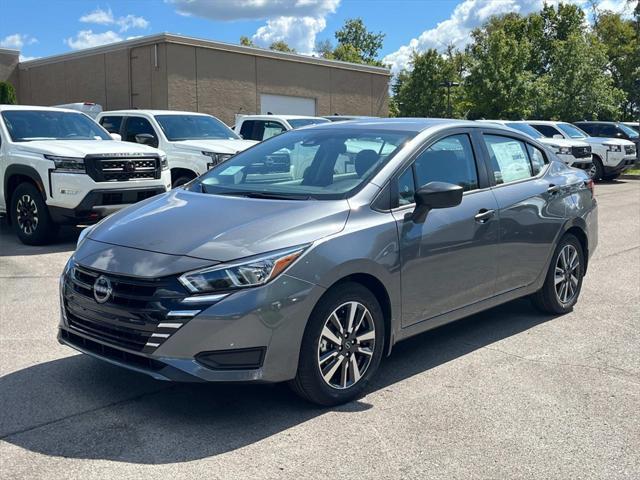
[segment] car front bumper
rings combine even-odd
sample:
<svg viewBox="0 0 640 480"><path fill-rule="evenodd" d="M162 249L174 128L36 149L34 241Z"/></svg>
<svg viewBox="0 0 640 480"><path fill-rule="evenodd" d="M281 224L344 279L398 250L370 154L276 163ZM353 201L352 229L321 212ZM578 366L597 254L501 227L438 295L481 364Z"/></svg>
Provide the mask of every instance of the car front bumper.
<svg viewBox="0 0 640 480"><path fill-rule="evenodd" d="M149 347L151 339L143 349L127 348L102 333L95 317L86 315L92 328L84 328L85 323L75 321L73 317L79 310L66 310L67 301L61 292L61 317L58 336L59 342L87 354L116 365L149 375L159 380L189 382L278 382L292 379L296 374L301 342L307 321L316 303L326 289L284 274L272 282L261 287L235 292L207 307L189 303L181 307L188 311L201 311L189 318L165 319L149 325L154 333L167 337L156 347ZM242 362L214 366L203 361L203 354L214 356L232 354L234 358L242 358L245 352L252 353L262 351L258 363L249 367ZM126 323L115 326L113 322L108 324L109 332L115 328L126 331Z"/></svg>
<svg viewBox="0 0 640 480"><path fill-rule="evenodd" d="M615 174L624 172L624 171L632 168L636 163L636 159L635 155L623 155L619 154L615 156L612 155L608 160L607 163L604 167L605 174Z"/></svg>

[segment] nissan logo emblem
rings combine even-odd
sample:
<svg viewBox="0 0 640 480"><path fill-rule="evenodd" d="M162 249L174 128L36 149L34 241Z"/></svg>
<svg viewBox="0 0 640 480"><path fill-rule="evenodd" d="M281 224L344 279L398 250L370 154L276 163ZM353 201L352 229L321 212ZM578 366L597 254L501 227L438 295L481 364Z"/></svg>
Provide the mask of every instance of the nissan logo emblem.
<svg viewBox="0 0 640 480"><path fill-rule="evenodd" d="M96 301L101 304L106 302L110 297L112 293L112 286L110 280L102 275L95 280L93 287L93 294Z"/></svg>

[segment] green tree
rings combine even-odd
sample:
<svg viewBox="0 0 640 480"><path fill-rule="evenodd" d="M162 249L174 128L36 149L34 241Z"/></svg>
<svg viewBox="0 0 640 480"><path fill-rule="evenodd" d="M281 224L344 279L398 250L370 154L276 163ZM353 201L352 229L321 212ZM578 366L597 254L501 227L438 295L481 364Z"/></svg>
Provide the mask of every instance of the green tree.
<svg viewBox="0 0 640 480"><path fill-rule="evenodd" d="M608 61L607 70L611 76L614 86L623 91L626 97L622 104L622 115L624 120L637 120L640 110L640 34L633 20L623 18L620 14L604 11L599 14L595 32L598 38L604 46Z"/></svg>
<svg viewBox="0 0 640 480"><path fill-rule="evenodd" d="M245 36L241 36L240 39L240 45L250 47L256 47L256 46L252 40L249 37Z"/></svg>
<svg viewBox="0 0 640 480"><path fill-rule="evenodd" d="M330 40L327 39L316 42L315 48L315 52L321 57L328 59L334 59L333 54L334 48Z"/></svg>
<svg viewBox="0 0 640 480"><path fill-rule="evenodd" d="M8 104L12 105L17 103L16 94L14 86L10 83L2 81L0 84L0 104Z"/></svg>
<svg viewBox="0 0 640 480"><path fill-rule="evenodd" d="M274 41L269 47L270 50L278 51L282 52L291 53L295 53L295 49L291 48L286 42L282 40L277 40L279 41Z"/></svg>
<svg viewBox="0 0 640 480"><path fill-rule="evenodd" d="M349 59L344 61L358 61L355 63L363 63L375 65L383 65L378 59L378 54L382 47L385 35L381 32L375 33L369 31L365 26L361 18L347 19L341 29L335 32L335 37L338 43L336 48L333 53L334 57L340 60Z"/></svg>

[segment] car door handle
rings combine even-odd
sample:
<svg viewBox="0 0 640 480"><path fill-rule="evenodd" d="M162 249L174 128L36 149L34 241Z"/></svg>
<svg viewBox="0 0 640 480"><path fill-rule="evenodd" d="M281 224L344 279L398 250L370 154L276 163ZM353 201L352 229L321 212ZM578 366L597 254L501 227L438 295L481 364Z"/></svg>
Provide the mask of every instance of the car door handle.
<svg viewBox="0 0 640 480"><path fill-rule="evenodd" d="M561 190L561 186L560 185L556 185L550 184L547 190L547 192L553 194L557 193Z"/></svg>
<svg viewBox="0 0 640 480"><path fill-rule="evenodd" d="M481 209L474 217L476 222L481 223L485 223L495 214L495 210Z"/></svg>

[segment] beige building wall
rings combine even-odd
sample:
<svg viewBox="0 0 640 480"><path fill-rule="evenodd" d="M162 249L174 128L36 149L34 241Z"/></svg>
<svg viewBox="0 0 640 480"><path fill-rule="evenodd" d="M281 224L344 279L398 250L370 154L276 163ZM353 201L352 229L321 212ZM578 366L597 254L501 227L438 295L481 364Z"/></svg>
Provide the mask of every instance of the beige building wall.
<svg viewBox="0 0 640 480"><path fill-rule="evenodd" d="M15 76L19 94L19 102L23 104L52 105L88 101L101 104L105 110L129 108L147 108L197 111L213 114L229 124L234 123L236 114L260 113L260 95L267 94L305 97L315 99L317 115L341 114L386 116L388 112L388 76L385 72L362 71L361 67L329 63L323 60L289 58L285 55L234 46L207 46L210 42L186 39L180 42L176 36L163 36L154 42L141 40L130 42L120 48L109 47L30 62L19 66L19 75ZM6 71L5 61L0 52L0 76Z"/></svg>

